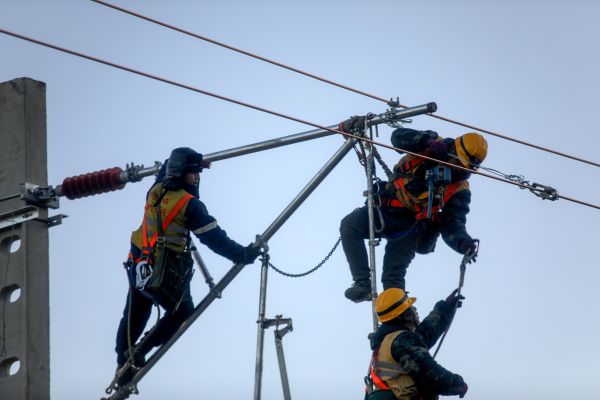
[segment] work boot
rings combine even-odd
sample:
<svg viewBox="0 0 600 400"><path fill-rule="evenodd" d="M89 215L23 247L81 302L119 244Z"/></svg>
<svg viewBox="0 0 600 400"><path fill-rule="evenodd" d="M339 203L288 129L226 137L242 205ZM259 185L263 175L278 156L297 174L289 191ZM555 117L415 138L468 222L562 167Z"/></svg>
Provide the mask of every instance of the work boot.
<svg viewBox="0 0 600 400"><path fill-rule="evenodd" d="M119 376L116 383L120 387L122 387L129 383L133 378L134 377L137 370L129 366L125 365L126 366L118 366L115 375Z"/></svg>
<svg viewBox="0 0 600 400"><path fill-rule="evenodd" d="M345 291L345 297L357 303L365 301L369 301L372 299L371 288L371 281L367 279L368 280L359 280L354 282L352 286Z"/></svg>

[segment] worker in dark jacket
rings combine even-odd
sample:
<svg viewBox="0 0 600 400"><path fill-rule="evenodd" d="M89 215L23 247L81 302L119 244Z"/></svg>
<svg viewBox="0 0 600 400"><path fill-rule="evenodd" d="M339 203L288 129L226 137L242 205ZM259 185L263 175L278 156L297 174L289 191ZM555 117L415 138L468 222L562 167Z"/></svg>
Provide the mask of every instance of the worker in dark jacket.
<svg viewBox="0 0 600 400"><path fill-rule="evenodd" d="M189 286L193 269L193 262L190 254L189 241L190 232L195 234L202 243L218 254L236 263L252 264L259 254L259 250L251 246L245 247L230 239L224 230L220 228L215 218L209 214L205 205L198 198L199 175L203 167L202 155L189 148L178 148L173 150L147 195L143 221L140 227L132 233L130 256L126 264L129 280L129 292L117 333L116 344L118 371L130 357L135 367L141 367L145 361L145 355L154 347L160 346L166 342L192 313L194 309ZM166 286L166 295L159 296L145 287L154 272L147 266L160 257L159 249L162 245L167 262L182 263L183 272L180 280L174 280L176 286ZM154 328L134 347L137 340L141 335L149 318L153 304L158 304L167 311ZM130 371L122 377L120 384L124 383L133 376ZM168 297L177 292L176 298ZM162 229L158 229L159 223Z"/></svg>
<svg viewBox="0 0 600 400"><path fill-rule="evenodd" d="M425 254L433 251L440 232L447 245L461 254L476 251L476 241L467 233L465 225L471 199L468 180L471 173L458 168L446 167L436 162L409 154L404 156L394 168L392 180L374 185L374 205L377 209L375 213L375 227L378 235L387 239L383 262L382 281L384 289L395 287L404 288L406 270L416 253ZM469 169L477 169L487 154L487 141L478 133L467 133L455 139L439 137L435 131L421 131L405 128L398 128L392 133L391 140L393 146ZM364 206L352 212L342 220L340 228L343 248L349 264L354 283L344 294L349 300L359 302L371 299L371 289L370 272L364 240L369 238L368 208ZM351 132L364 125L364 117L354 117L340 124L340 130Z"/></svg>
<svg viewBox="0 0 600 400"><path fill-rule="evenodd" d="M369 375L367 379L367 400L424 400L437 399L437 395L459 395L462 399L469 388L461 376L444 369L430 355L429 350L440 337L450 324L456 308L460 307L463 296L458 295L458 290L453 291L445 301L439 301L432 312L420 323L418 314L413 304L417 298L409 297L402 289L393 288L383 291L377 298L375 307L379 321L382 323L376 332L370 336L371 346L373 353Z"/></svg>

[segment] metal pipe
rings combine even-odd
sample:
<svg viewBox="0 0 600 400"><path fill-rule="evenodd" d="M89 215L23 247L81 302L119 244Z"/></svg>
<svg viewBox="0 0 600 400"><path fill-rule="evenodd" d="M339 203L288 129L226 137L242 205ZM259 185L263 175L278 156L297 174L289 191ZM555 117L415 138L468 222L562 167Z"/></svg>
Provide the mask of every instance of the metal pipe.
<svg viewBox="0 0 600 400"><path fill-rule="evenodd" d="M190 245L193 257L205 280L205 282L209 286L209 290L214 290L215 286L213 278L209 271L198 250L193 240L190 235ZM218 293L216 297L221 298L220 293Z"/></svg>
<svg viewBox="0 0 600 400"><path fill-rule="evenodd" d="M266 312L266 294L269 262L269 258L268 254L265 254L262 259L259 303L259 311L257 323L257 343L256 352L255 375L254 396L254 400L260 400L261 396L262 382L263 360L265 327L264 325Z"/></svg>
<svg viewBox="0 0 600 400"><path fill-rule="evenodd" d="M284 146L310 140L332 135L340 133L324 129L314 129L309 131L251 144L213 153L205 154L203 159L210 162L226 159ZM391 111L377 115L373 118L367 121L367 126L372 126L384 123L391 118L396 119L402 119L426 113L434 112L438 107L434 102L422 105L405 109ZM332 125L327 128L336 130L339 125Z"/></svg>
<svg viewBox="0 0 600 400"><path fill-rule="evenodd" d="M216 285L214 290L210 291L196 307L192 314L179 328L167 342L163 345L149 358L147 362L135 375L127 386L134 387L145 375L162 357L181 336L209 306L220 293L228 286L244 267L244 263L238 263L231 268ZM254 247L260 247L270 239L283 224L324 179L329 173L354 146L355 140L352 139L345 142L318 173L292 201L290 205L285 209L265 231L262 235L257 237Z"/></svg>
<svg viewBox="0 0 600 400"><path fill-rule="evenodd" d="M366 162L367 188L367 203L369 227L369 262L371 281L372 311L373 331L377 331L378 325L378 321L375 309L375 301L377 294L377 285L376 262L375 247L378 243L375 238L374 224L373 179L373 164L374 160L373 153L373 146L371 143L367 143L368 154Z"/></svg>
<svg viewBox="0 0 600 400"><path fill-rule="evenodd" d="M115 168L67 178L62 185L57 185L55 191L58 197L66 195L72 199L122 189L127 183L139 181L146 177L157 175L163 163L156 161L154 165L150 167L137 166L133 164L127 165L125 170ZM280 147L335 134L342 134L337 130L337 125L328 126L300 133L255 143L231 149L203 155L204 160L208 162L216 161ZM378 115L367 121L367 126L372 126L392 120L396 120L426 113L434 112L437 108L435 102L399 110L393 109Z"/></svg>
<svg viewBox="0 0 600 400"><path fill-rule="evenodd" d="M280 371L280 375L284 397L284 400L291 400L291 395L287 371L283 349L282 340L283 336L290 330L283 330L282 333L276 329L274 333L275 339L275 343L277 355L278 363Z"/></svg>
<svg viewBox="0 0 600 400"><path fill-rule="evenodd" d="M354 139L350 139L344 143L344 144L322 168L317 174L296 197L281 214L265 231L261 239L267 240L286 222L290 215L294 212L341 160L353 147L356 142Z"/></svg>
<svg viewBox="0 0 600 400"><path fill-rule="evenodd" d="M135 167L132 163L132 166L121 172L120 176L121 182L125 183L138 181L146 177L151 176L157 176L163 164L155 160L155 164L151 167L141 167L143 168Z"/></svg>
<svg viewBox="0 0 600 400"><path fill-rule="evenodd" d="M335 132L323 129L313 129L313 130L255 143L213 153L205 154L203 157L204 160L211 162L244 155L254 153L260 151L272 149L301 142L319 138L336 134ZM328 127L335 130L338 125L332 125Z"/></svg>

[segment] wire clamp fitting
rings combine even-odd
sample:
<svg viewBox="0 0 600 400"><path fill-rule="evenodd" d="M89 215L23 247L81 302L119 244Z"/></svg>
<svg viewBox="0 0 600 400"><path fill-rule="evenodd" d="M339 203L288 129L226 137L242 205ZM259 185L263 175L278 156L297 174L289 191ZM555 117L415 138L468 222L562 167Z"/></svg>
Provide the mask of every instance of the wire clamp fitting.
<svg viewBox="0 0 600 400"><path fill-rule="evenodd" d="M544 185L537 183L532 183L529 189L532 193L544 200L548 200L555 201L559 199L557 190L549 186Z"/></svg>

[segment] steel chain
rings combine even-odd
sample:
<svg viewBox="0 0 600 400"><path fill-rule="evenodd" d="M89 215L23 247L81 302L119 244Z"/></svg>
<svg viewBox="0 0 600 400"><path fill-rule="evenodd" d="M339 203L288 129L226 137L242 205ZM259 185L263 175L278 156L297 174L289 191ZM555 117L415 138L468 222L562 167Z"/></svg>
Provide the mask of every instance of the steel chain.
<svg viewBox="0 0 600 400"><path fill-rule="evenodd" d="M294 278L300 278L308 275L314 272L324 265L332 255L341 242L341 235L332 248L322 261L318 263L315 267L303 273L293 274L295 273L289 273L281 270L276 267L269 261L269 266L274 270L280 274L287 277Z"/></svg>

